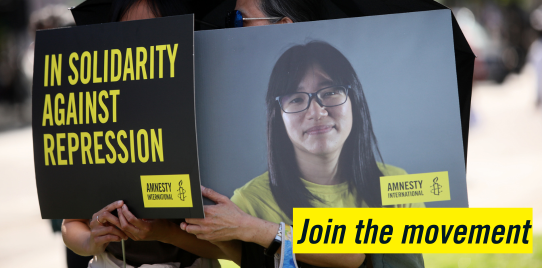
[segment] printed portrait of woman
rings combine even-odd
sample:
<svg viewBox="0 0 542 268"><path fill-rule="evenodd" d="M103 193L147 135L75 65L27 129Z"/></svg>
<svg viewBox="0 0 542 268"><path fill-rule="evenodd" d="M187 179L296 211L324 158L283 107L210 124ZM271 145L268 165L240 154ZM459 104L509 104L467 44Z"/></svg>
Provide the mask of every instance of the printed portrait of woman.
<svg viewBox="0 0 542 268"><path fill-rule="evenodd" d="M292 46L283 53L277 61L270 76L266 97L267 111L267 127L268 171L253 179L235 191L231 199L239 207L248 214L271 222L292 224L293 207L382 207L379 181L381 176L401 175L406 173L403 169L385 164L380 154L371 121L370 113L360 80L348 59L338 50L327 43L320 41L312 41L305 44ZM396 205L395 207L424 207L424 203Z"/></svg>

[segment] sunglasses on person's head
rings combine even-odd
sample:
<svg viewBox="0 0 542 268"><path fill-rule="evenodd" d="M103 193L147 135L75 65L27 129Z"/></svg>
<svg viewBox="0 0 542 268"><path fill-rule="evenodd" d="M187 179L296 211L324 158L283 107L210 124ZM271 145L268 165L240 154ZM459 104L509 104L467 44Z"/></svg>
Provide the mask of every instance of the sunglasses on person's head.
<svg viewBox="0 0 542 268"><path fill-rule="evenodd" d="M227 14L225 21L226 28L243 27L243 21L250 20L278 20L282 18L278 17L274 17L254 18L243 18L243 16L241 12L237 10L233 10Z"/></svg>

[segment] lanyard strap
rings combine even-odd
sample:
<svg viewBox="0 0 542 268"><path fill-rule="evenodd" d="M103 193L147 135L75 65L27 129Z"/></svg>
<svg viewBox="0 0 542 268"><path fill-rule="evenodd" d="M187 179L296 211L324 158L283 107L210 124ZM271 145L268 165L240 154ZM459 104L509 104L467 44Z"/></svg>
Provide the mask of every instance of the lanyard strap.
<svg viewBox="0 0 542 268"><path fill-rule="evenodd" d="M287 225L283 222L281 222L282 233L282 237L281 254L275 254L275 268L298 268L295 257L295 254L293 254L293 228L289 225Z"/></svg>

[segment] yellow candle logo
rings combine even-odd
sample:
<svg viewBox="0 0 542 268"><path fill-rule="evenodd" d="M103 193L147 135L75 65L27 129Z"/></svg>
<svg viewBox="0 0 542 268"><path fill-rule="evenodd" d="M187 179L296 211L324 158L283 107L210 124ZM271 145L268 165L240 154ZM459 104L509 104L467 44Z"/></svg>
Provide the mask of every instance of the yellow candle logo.
<svg viewBox="0 0 542 268"><path fill-rule="evenodd" d="M442 189L442 187L438 182L438 177L437 177L433 179L433 186L430 187L433 188L431 191L434 195L440 195L440 193L444 191L440 190Z"/></svg>
<svg viewBox="0 0 542 268"><path fill-rule="evenodd" d="M178 195L177 196L181 199L179 200L184 201L186 196L185 197L186 191L182 186L183 181L181 179L179 182L179 189L176 191L178 191Z"/></svg>

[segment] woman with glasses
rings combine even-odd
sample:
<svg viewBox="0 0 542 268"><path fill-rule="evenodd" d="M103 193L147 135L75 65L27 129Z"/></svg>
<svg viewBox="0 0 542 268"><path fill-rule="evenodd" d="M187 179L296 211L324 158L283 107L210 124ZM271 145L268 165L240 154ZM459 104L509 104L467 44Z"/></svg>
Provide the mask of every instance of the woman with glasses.
<svg viewBox="0 0 542 268"><path fill-rule="evenodd" d="M268 171L252 180L235 191L231 201L209 189L203 191L205 195L216 201L219 205L206 208L206 219L187 219L188 226L183 223L181 227L203 239L213 242L236 239L257 244L243 243L242 244L214 242L226 252L230 249L230 254L235 261L247 267L267 261L272 266L272 258L263 257L263 247L271 257L277 250L275 237L282 223L292 225L293 207L382 207L379 178L385 176L407 174L403 169L383 164L373 130L369 111L362 87L357 75L347 58L335 48L324 42L314 41L306 44L291 47L280 57L274 67L269 81L266 99L267 107ZM299 267L361 267L365 254L296 254L297 261L305 263ZM380 254L371 256L375 268L384 263L391 265L385 267L422 267L424 262L420 254ZM405 204L397 207L423 207L423 204Z"/></svg>

